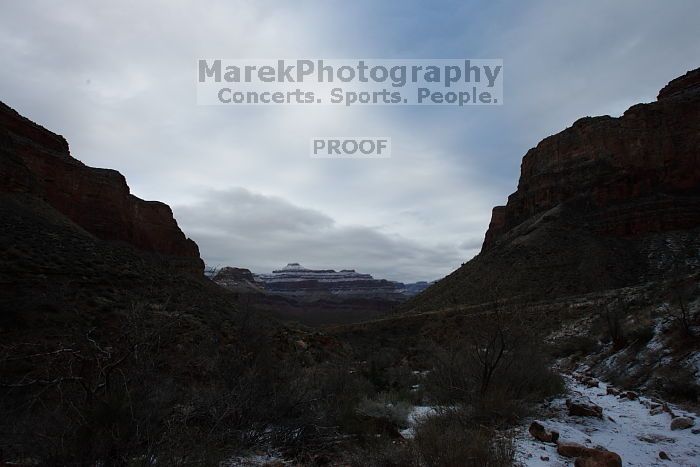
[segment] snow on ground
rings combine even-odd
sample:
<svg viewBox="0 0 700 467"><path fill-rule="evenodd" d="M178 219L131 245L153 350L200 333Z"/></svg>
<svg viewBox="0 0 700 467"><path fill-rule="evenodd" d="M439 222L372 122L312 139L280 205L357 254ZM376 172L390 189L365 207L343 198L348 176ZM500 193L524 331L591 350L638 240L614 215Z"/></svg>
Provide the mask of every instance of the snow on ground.
<svg viewBox="0 0 700 467"><path fill-rule="evenodd" d="M273 464L276 465L283 465L292 464L292 461L285 461L281 455L277 453L257 453L259 454L254 454L244 457L234 457L220 464L220 467L259 467Z"/></svg>
<svg viewBox="0 0 700 467"><path fill-rule="evenodd" d="M415 426L423 419L429 416L436 414L437 412L435 407L427 406L414 406L408 416L407 420L409 427L405 429L400 431L403 438L408 439L412 439L415 435Z"/></svg>
<svg viewBox="0 0 700 467"><path fill-rule="evenodd" d="M686 365L691 368L694 372L696 382L700 385L700 352L695 352L690 354L690 355L686 360Z"/></svg>
<svg viewBox="0 0 700 467"><path fill-rule="evenodd" d="M572 399L586 398L603 408L603 419L569 416L564 398L554 400L545 408L554 415L548 419L539 420L547 429L560 432L560 440L567 442L575 442L588 447L601 447L620 454L624 466L700 466L700 433L696 434L690 429L671 431L670 426L672 418L665 412L652 416L647 405L650 401L645 396L633 401L606 394L606 385L600 382L600 388L590 388L567 377L567 385ZM527 466L572 466L574 460L557 455L555 444L543 443L536 440L528 433L529 423L519 429L516 438L516 465ZM676 415L697 418L696 416L671 406ZM661 460L658 454L663 450L671 460ZM700 427L696 420L695 428Z"/></svg>

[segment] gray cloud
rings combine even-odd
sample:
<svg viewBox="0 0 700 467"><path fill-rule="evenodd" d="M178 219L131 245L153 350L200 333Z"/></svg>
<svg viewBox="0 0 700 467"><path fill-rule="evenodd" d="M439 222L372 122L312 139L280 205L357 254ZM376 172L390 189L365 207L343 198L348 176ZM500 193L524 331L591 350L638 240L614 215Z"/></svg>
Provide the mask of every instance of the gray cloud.
<svg viewBox="0 0 700 467"><path fill-rule="evenodd" d="M0 19L0 98L30 118L67 137L74 155L89 165L116 168L125 174L135 195L176 205L177 218L188 234L199 241L203 256L216 264L231 264L267 270L294 259L318 266L358 268L391 278L435 278L450 271L478 251L494 205L503 203L516 186L521 156L541 139L564 128L583 115L620 114L630 104L651 99L668 80L700 65L700 10L692 0L638 2L633 0L576 2L545 0L478 4L450 1L428 3L416 0L337 2L267 2L212 0L206 3L126 0L99 4L89 0L53 1L4 2ZM199 107L195 105L195 60L204 56L230 58L322 57L387 58L504 57L505 105L496 108L378 107L352 109L329 107L259 108ZM312 160L308 156L309 138L316 135L390 135L393 148L392 159L369 161Z"/></svg>
<svg viewBox="0 0 700 467"><path fill-rule="evenodd" d="M327 215L317 211L296 206L281 198L252 193L242 187L225 191L207 191L193 204L174 206L174 212L182 221L182 227L200 244L207 264L213 267L231 265L247 267L257 272L268 272L289 262L300 262L308 267L325 268L352 268L371 273L378 277L410 281L437 279L455 267L455 261L460 255L457 246L441 245L427 246L394 234L387 234L376 228L358 225L340 225Z"/></svg>

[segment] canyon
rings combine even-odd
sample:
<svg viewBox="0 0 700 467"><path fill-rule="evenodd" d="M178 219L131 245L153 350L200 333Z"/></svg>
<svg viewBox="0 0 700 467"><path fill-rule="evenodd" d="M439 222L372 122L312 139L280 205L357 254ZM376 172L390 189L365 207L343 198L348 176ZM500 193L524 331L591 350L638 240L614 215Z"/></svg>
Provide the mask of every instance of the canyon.
<svg viewBox="0 0 700 467"><path fill-rule="evenodd" d="M315 465L341 465L351 455L368 464L381 455L394 465L413 465L416 457L452 455L468 459L498 451L509 463L570 462L588 466L594 458L645 465L658 457L694 462L698 456L694 415L700 395L700 260L700 68L670 82L652 103L634 105L620 117L586 117L543 141L524 155L518 187L504 206L495 207L480 254L437 283L401 284L348 269L308 269L295 262L265 275L227 266L207 279L197 245L180 230L168 205L133 197L123 176L114 170L90 168L71 156L66 140L0 104L0 328L4 340L0 353L0 425L9 459L39 459L60 464L104 462L122 465L141 455L175 464L189 458L203 464L240 465L259 459ZM572 403L562 393L582 399Z"/></svg>

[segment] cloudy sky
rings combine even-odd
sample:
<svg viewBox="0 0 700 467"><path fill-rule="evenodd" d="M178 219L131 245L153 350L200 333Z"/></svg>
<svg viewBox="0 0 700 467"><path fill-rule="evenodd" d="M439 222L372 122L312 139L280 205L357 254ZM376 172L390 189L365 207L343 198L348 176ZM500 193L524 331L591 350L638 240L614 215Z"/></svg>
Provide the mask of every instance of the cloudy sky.
<svg viewBox="0 0 700 467"><path fill-rule="evenodd" d="M397 280L437 279L478 253L493 205L501 204L516 187L521 156L544 137L564 129L583 115L618 115L635 102L651 101L666 81L700 65L700 9L696 1L430 1L144 1L0 1L0 99L29 118L68 138L73 155L91 166L116 168L126 175L134 195L170 203L183 230L197 242L209 266L236 265L262 273L296 260L308 267L352 268ZM239 59L296 58L503 58L505 105L496 107L306 107L196 106L196 59L204 57ZM392 139L392 158L379 160L321 160L309 158L309 138L316 135L389 135Z"/></svg>

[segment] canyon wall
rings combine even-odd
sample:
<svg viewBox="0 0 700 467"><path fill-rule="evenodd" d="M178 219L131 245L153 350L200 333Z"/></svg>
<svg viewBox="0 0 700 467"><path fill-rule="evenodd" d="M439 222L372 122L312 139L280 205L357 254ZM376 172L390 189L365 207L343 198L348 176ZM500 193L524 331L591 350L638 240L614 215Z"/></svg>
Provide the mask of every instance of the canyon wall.
<svg viewBox="0 0 700 467"><path fill-rule="evenodd" d="M166 257L179 267L201 274L204 267L197 244L185 236L178 226L168 205L155 201L145 201L131 194L125 178L115 170L88 167L71 156L67 142L62 136L57 135L25 118L0 101L0 192L11 193L26 193L39 197L84 229L100 239L127 242L138 249Z"/></svg>

